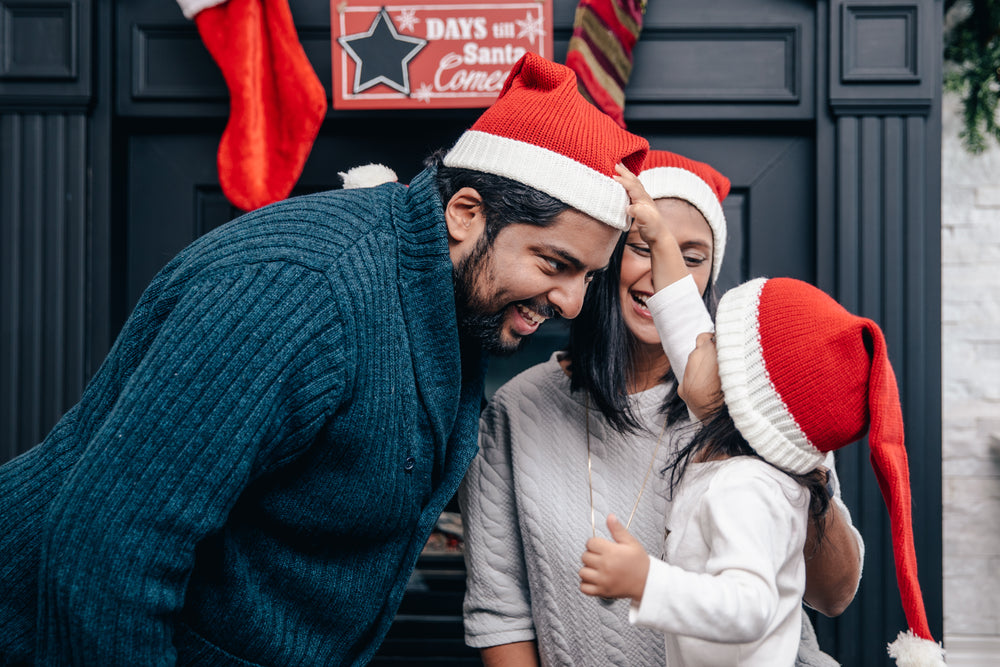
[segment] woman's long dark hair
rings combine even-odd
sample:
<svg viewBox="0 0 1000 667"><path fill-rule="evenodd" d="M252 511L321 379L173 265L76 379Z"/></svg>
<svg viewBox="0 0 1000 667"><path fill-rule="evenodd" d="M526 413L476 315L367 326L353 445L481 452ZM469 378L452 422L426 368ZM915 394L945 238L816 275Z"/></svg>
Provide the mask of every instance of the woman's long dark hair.
<svg viewBox="0 0 1000 667"><path fill-rule="evenodd" d="M571 321L567 348L571 366L571 391L583 389L589 393L590 401L614 429L623 433L633 433L643 427L630 407L628 388L637 358L638 342L628 328L623 315L619 288L622 260L628 235L623 234L612 255L607 269L594 277L587 291L580 314ZM687 417L687 409L673 385L661 408L669 425ZM713 319L717 304L714 287L710 285L702 297ZM672 382L674 378L672 369L663 378L663 382Z"/></svg>
<svg viewBox="0 0 1000 667"><path fill-rule="evenodd" d="M668 477L670 498L683 477L689 464L694 460L704 461L739 456L748 456L763 460L740 433L732 419L725 404L721 403L719 407L703 420L700 425L691 425L692 436L689 442L680 448L661 472ZM828 511L830 498L827 492L827 474L818 469L805 474L798 474L782 471L810 492L809 513L815 524L815 545L823 540L824 517ZM675 438L684 434L674 433Z"/></svg>
<svg viewBox="0 0 1000 667"><path fill-rule="evenodd" d="M627 236L623 234L612 255L607 270L595 276L588 289L581 312L571 323L567 349L571 365L571 390L587 390L591 402L615 430L624 433L632 433L644 427L633 412L628 399L628 385L636 362L638 343L624 320L620 295L620 272ZM760 457L738 431L725 405L721 402L721 407L697 425L689 425L694 436L674 456L661 472L669 477L671 495L681 480L691 460L696 456L702 461L719 457L744 456ZM823 538L823 519L829 507L829 497L826 490L827 476L819 469L803 475L784 472L810 492L809 513L815 524L815 545ZM671 369L662 380L673 384L661 408L668 426L688 418L686 405L677 393L677 384ZM714 321L718 301L714 287L710 285L702 297ZM677 438L688 431L673 434Z"/></svg>

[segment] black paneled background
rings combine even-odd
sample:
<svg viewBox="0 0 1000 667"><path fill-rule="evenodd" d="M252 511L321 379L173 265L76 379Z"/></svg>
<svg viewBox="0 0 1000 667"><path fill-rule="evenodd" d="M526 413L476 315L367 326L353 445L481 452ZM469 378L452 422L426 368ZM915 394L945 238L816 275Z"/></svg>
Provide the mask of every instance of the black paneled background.
<svg viewBox="0 0 1000 667"><path fill-rule="evenodd" d="M901 390L910 456L917 547L924 595L935 636L941 635L940 340L940 0L658 0L650 1L627 96L626 121L655 145L711 162L734 181L725 207L730 229L722 286L756 275L792 275L809 280L884 327ZM187 242L238 214L220 194L214 155L228 111L226 86L193 27L170 0L0 0L0 461L32 447L76 400L150 276ZM863 445L842 450L839 466L844 495L868 548L859 597L840 619L816 619L821 644L846 665L887 665L883 644L905 625L896 589L886 513ZM474 111L329 111L296 192L339 187L337 172L372 160L389 164L407 181L432 149L449 145L478 114ZM464 569L455 555L424 557L377 664L476 664L476 653L463 645L460 616ZM302 43L325 87L331 87L329 2L290 0ZM522 355L493 364L488 390L562 344L563 327L547 324ZM554 0L556 58L564 58L576 3Z"/></svg>

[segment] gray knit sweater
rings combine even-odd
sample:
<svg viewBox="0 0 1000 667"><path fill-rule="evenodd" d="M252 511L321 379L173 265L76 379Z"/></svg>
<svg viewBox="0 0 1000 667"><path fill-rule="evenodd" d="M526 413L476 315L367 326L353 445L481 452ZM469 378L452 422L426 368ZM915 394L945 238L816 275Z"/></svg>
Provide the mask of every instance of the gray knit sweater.
<svg viewBox="0 0 1000 667"><path fill-rule="evenodd" d="M484 364L477 350L462 359L455 321L452 275L441 204L429 169L407 186L391 184L368 190L335 191L291 200L256 211L212 232L182 251L150 284L84 395L41 444L0 469L0 663L56 665L300 665L363 664L373 655L392 620L413 566L440 512L453 494L474 452Z"/></svg>

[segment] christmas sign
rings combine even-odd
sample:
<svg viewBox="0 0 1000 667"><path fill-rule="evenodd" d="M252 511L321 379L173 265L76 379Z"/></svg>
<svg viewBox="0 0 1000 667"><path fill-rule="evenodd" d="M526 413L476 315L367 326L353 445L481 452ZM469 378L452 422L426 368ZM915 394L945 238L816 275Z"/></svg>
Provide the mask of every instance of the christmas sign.
<svg viewBox="0 0 1000 667"><path fill-rule="evenodd" d="M497 0L486 3L473 3L466 0L438 0L424 4L374 5L351 5L345 0L331 0L333 79L333 107L337 109L390 109L487 107L495 100L512 66L528 51L552 59L552 0Z"/></svg>

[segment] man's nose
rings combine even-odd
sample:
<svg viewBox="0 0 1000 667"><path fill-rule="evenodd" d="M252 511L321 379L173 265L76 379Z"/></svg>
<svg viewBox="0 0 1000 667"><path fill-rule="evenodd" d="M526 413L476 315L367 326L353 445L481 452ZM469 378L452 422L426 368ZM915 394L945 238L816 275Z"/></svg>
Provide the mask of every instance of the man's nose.
<svg viewBox="0 0 1000 667"><path fill-rule="evenodd" d="M585 276L578 279L570 279L553 289L549 295L549 300L563 318L572 319L579 315L587 287L587 282Z"/></svg>

